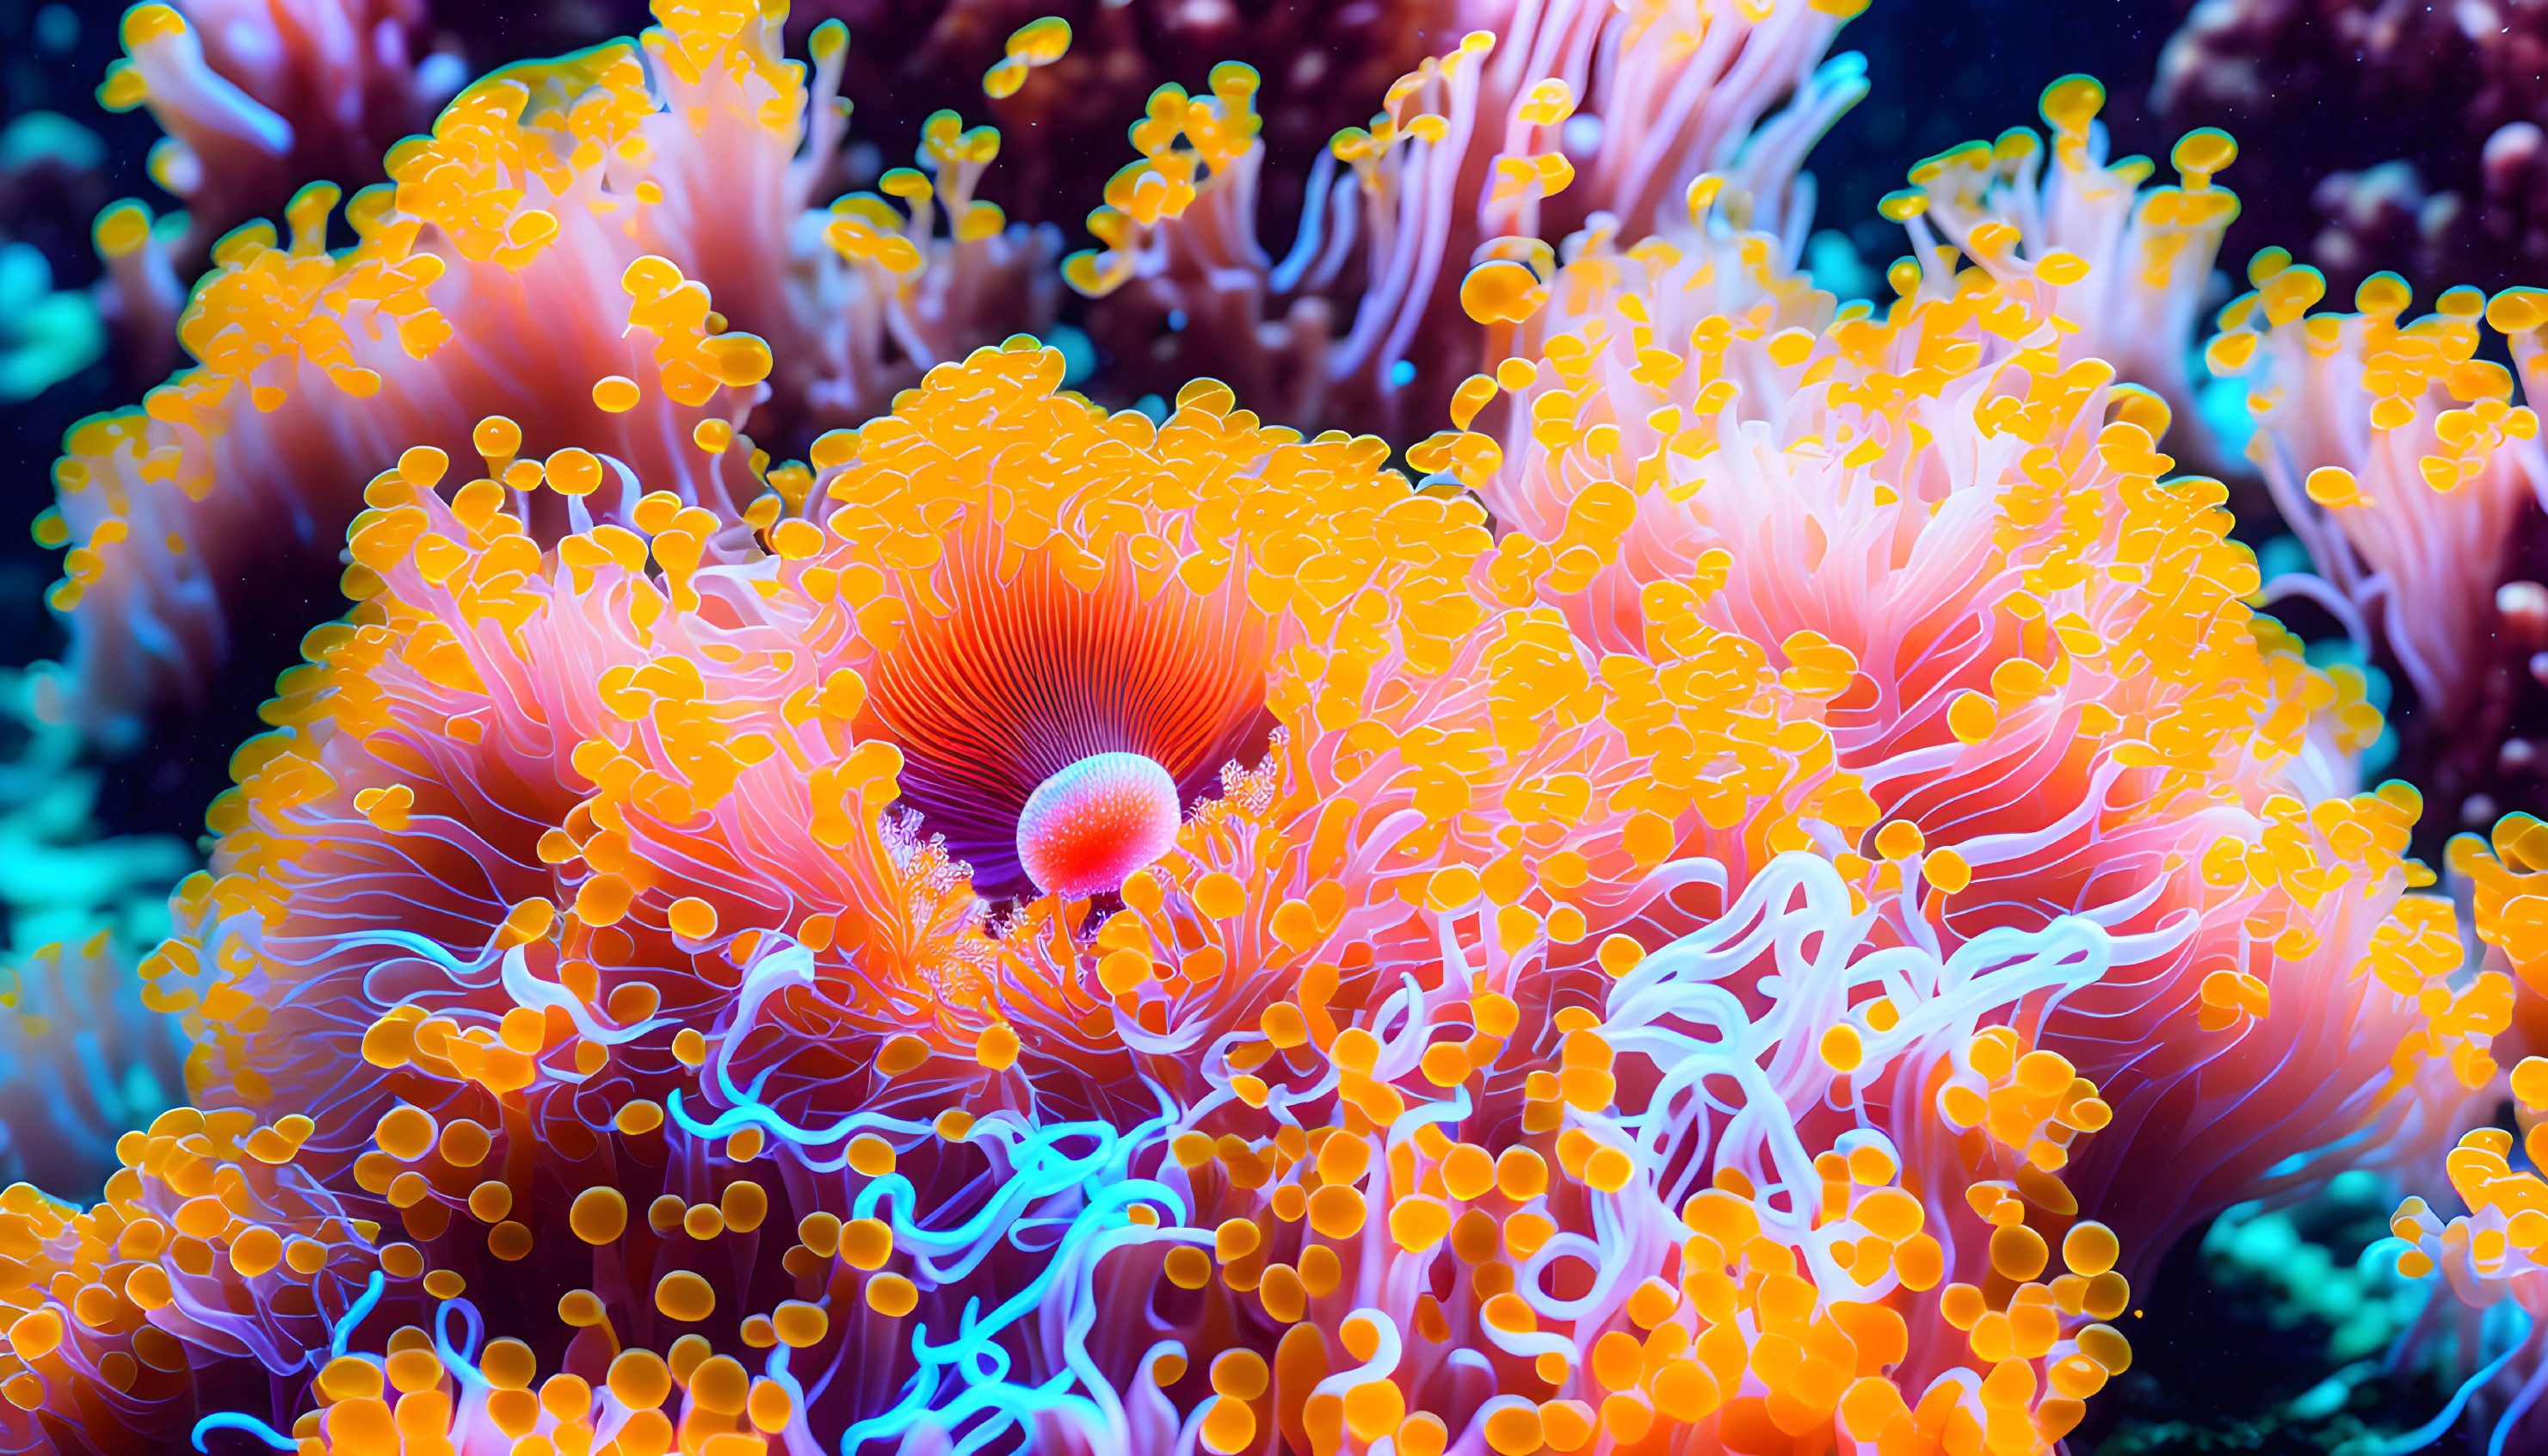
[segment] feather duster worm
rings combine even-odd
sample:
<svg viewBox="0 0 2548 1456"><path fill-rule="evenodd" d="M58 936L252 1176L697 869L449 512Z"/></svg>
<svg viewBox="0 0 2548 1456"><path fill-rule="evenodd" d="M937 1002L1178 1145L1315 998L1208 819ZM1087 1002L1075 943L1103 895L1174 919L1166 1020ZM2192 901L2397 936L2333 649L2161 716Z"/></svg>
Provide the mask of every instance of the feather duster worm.
<svg viewBox="0 0 2548 1456"><path fill-rule="evenodd" d="M944 114L927 129L922 159L938 176L897 168L880 183L898 201L858 193L820 213L810 197L844 130L832 96L847 37L837 27L816 33L812 69L777 54L778 19L744 8L676 9L642 40L503 70L469 87L424 136L391 149L390 184L360 192L346 210L359 243L332 254L323 247L333 185L306 188L290 207L291 240L258 224L225 236L177 330L198 363L131 410L82 422L55 469L63 516L45 530L75 547L52 602L71 619L73 715L108 738L129 738L152 706L199 698L225 659L250 581L269 591L335 571L332 548L367 480L417 441L465 455L480 418L509 418L501 455L584 439L728 521L741 519L759 483L698 473L691 435L755 425L781 435L865 416L932 363L1043 315L1045 246L971 194L998 136ZM146 218L129 209L100 222L104 250L122 260L146 246ZM934 234L939 205L954 218L952 237Z"/></svg>

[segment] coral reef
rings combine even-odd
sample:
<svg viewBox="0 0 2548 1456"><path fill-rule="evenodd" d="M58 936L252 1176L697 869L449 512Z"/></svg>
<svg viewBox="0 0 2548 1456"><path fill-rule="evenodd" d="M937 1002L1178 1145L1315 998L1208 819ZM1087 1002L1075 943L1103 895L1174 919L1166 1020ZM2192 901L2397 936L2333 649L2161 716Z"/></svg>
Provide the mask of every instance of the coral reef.
<svg viewBox="0 0 2548 1456"><path fill-rule="evenodd" d="M660 0L643 36L494 70L340 185L302 179L445 90L423 11L132 9L104 100L153 110L186 228L121 202L93 226L130 337L156 318L194 361L140 401L71 429L36 538L62 550L70 661L16 683L26 746L0 787L0 880L17 936L0 1095L21 1183L0 1193L0 1443L13 1450L684 1456L992 1451L1424 1456L1636 1451L2034 1456L2106 1438L2090 1404L2133 1381L2144 1293L2176 1254L2270 1266L2331 1369L2201 1439L2528 1438L2548 1376L2548 829L2493 809L2464 761L2522 721L2504 657L2548 595L2512 583L2536 493L2548 293L2360 280L2353 313L2320 312L2327 275L2269 248L2216 311L2235 142L2204 126L2152 160L2113 155L2096 80L2052 79L2025 126L1919 160L1878 210L1908 240L1873 299L1816 286L1805 153L1867 82L1834 41L1859 0L1482 0L1243 16L1220 6L894 10L859 51L838 17L742 0ZM80 763L218 693L261 613L301 643L207 813L203 867L173 843L82 843L96 785ZM1003 133L877 80L913 167L852 145L843 79L956 68L1026 147L1021 186L1072 188L1104 114L1139 114L1077 253L993 202ZM2258 562L2222 482L2177 467L2252 467L2288 534ZM1077 391L1061 309L1084 318L1117 410ZM1379 104L1284 179L1327 106ZM292 179L281 228L216 217ZM2244 407L2216 461L2193 417ZM1356 48L1320 61L1305 28L1333 21ZM2373 769L2394 747L2442 805Z"/></svg>

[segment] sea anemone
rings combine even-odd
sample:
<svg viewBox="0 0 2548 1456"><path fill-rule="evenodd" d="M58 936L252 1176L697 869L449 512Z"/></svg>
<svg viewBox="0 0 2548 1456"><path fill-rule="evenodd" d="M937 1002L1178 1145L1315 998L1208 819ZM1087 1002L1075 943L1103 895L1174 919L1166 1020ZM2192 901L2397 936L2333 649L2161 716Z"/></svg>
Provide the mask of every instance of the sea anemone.
<svg viewBox="0 0 2548 1456"><path fill-rule="evenodd" d="M2240 562L2208 496L2157 489L2150 396L2109 397L2109 369L2058 365L2049 322L2016 330L2013 370L1966 338L2047 303L2030 281L1772 336L1726 334L1687 378L1642 381L1626 268L1591 246L1551 286L1574 323L1502 372L1531 434L1442 436L1418 454L1475 476L1508 534L1467 500L1410 489L1374 440L1266 431L1218 385L1191 385L1163 427L1052 394L1062 360L1025 337L935 372L886 418L817 443L812 483L773 521L736 528L640 482L569 498L570 535L542 554L495 477L441 497L442 456L421 448L374 483L351 542L365 604L313 641L212 820L224 836L187 932L154 962L155 996L200 1018L193 1094L309 1118L302 1162L341 1170L406 1224L425 1295L523 1341L506 1370L579 1382L520 1431L784 1432L855 1445L918 1432L1094 1450L1379 1440L1524 1451L1676 1428L1738 1445L1824 1437L2042 1449L2128 1359L2122 1269L2293 1154L2395 1122L2399 1069L2451 1049L2416 999L2458 955L2399 859L2412 795L2336 792L2377 718L2244 614ZM1198 767L1249 745L1154 864L1050 891L1036 880L1040 795L1110 854L1142 855L1082 789L1137 762L1185 795ZM2253 1071L2299 1040L2338 1075L2265 1110ZM1905 596L1853 597L1843 551L1808 539L1900 552ZM1789 428L1830 431L1782 442L1710 376L1734 360ZM1608 410L1691 407L1701 422L1632 444ZM455 1434L508 1409L437 1349L456 1389ZM588 1288L538 1284L582 1243L597 1249ZM773 1261L750 1234L793 1217L799 1241ZM682 1385L681 1427L645 1413Z"/></svg>
<svg viewBox="0 0 2548 1456"><path fill-rule="evenodd" d="M2169 410L2150 391L2121 386L2066 311L2075 289L2097 310L2151 283L2138 249L2104 261L1967 229L1980 262L1950 283L1904 272L1905 299L1880 318L1777 277L1769 241L1706 218L1703 231L1615 254L1596 235L1543 286L1522 270L1471 283L1480 313L1522 312L1511 356L1459 392L1472 430L1432 440L1411 458L1474 484L1507 533L1498 546L1511 602L1546 601L1600 658L1600 689L1563 697L1547 680L1520 693L1552 725L1584 721L1606 692L1606 753L1590 761L1609 815L1576 813L1575 845L1616 844L1618 923L1658 913L1628 866L1717 862L1736 886L1779 851L1812 846L1844 865L1878 912L1863 935L1944 954L1978 932L2086 915L2117 938L2112 966L2018 1021L2101 1088L2117 1119L2071 1178L2083 1206L2125 1230L2128 1260L2154 1259L2178 1232L2228 1202L2292 1182L2284 1160L2380 1126L2436 1138L2421 1100L2399 1094L2425 1056L2447 1054L2469 1088L2486 1081L2491 988L2426 1031L2415 1001L2461 958L2445 902L2401 894L2433 876L2402 855L2421 804L2404 783L2355 793L2352 761L2380 732L2358 672L2307 670L2294 641L2241 600L2258 587L2253 559L2228 538L2220 485L2195 478L2159 485ZM1721 735L1689 675L1733 639L1791 692L1749 734ZM2293 1056L2335 1073L2287 1097L2260 1092L2269 1068ZM1747 812L1723 787L1782 778L1785 814ZM2083 133L2066 80L2047 94L2055 129ZM2181 205L2164 197L2104 206L2114 222ZM2004 159L2039 153L2042 141L2018 133L1997 144Z"/></svg>
<svg viewBox="0 0 2548 1456"><path fill-rule="evenodd" d="M1410 438L1439 417L1457 381L1478 365L1484 342L1458 303L1467 269L1486 258L1547 258L1556 240L1588 225L1641 238L1680 209L1686 185L1704 170L1729 175L1767 224L1785 266L1792 268L1812 217L1813 184L1798 173L1808 148L1866 90L1862 57L1823 58L1836 31L1865 0L1755 8L1709 0L1525 5L1487 0L1458 7L1459 44L1399 80L1366 125L1341 131L1312 164L1299 231L1278 260L1259 235L1259 175L1272 163L1258 135L1256 69L1233 61L1213 69L1205 95L1163 85L1132 135L1140 156L1116 174L1087 226L1102 245L1065 262L1070 285L1097 298L1090 329L1118 355L1129 382L1171 381L1207 364L1275 417Z"/></svg>
<svg viewBox="0 0 2548 1456"><path fill-rule="evenodd" d="M2455 1399L2416 1435L2431 1440L2464 1416L2478 1429L2491 1428L2489 1450L2500 1452L2517 1430L2539 1428L2533 1412L2548 1384L2548 1208L2547 1163L2548 1058L2528 1054L2485 1089L2496 1097L2509 1096L2522 1136L2518 1154L2511 1130L2486 1125L2465 1134L2443 1160L2443 1179L2423 1186L2438 1201L2446 1188L2463 1213L2411 1193L2392 1219L2397 1270L2406 1277L2434 1280L2446 1291L2408 1338L2412 1346L2428 1346L2447 1333L2465 1378ZM2534 816L2513 813L2495 826L2489 839L2463 834L2450 843L2451 869L2472 885L2475 932L2488 949L2488 975L2501 980L2518 977L2523 1005L2509 1040L2519 1049L2540 1050L2540 998L2548 989L2548 894L2542 894L2542 873L2548 870L2548 833Z"/></svg>
<svg viewBox="0 0 2548 1456"><path fill-rule="evenodd" d="M694 476L693 433L751 427L783 439L870 414L930 365L1044 315L1046 244L971 195L998 136L942 115L926 131L921 161L938 175L897 168L878 184L898 201L860 193L818 212L810 196L844 131L832 94L847 37L837 28L816 33L812 68L778 55L779 20L729 7L668 9L668 26L561 60L508 67L471 85L422 136L390 149L389 183L355 195L345 218L361 241L332 253L323 244L337 187L313 183L287 209L292 238L253 224L224 236L176 330L199 364L152 392L141 407L82 422L55 471L63 514L39 531L75 548L52 601L73 626L71 713L108 741L130 741L155 706L201 700L243 627L249 581L261 595L333 597L334 541L359 508L358 487L415 441L466 454L478 420L501 412L534 450L586 439L732 522L752 505L741 484ZM100 218L99 244L119 270L150 248L146 214L129 204ZM182 44L186 23L164 6L143 6L126 22L160 46ZM939 204L954 218L952 237L933 233Z"/></svg>
<svg viewBox="0 0 2548 1456"><path fill-rule="evenodd" d="M2534 410L2513 403L2514 371L2479 355L2488 322L2503 335L2528 399L2542 398L2541 328L2548 325L2548 294L2517 288L2489 301L2473 287L2446 290L2430 315L2405 319L2412 293L2397 274L2379 273L2361 284L2354 314L2309 313L2325 292L2322 275L2270 248L2248 267L2255 289L2227 305L2205 355L2215 373L2243 382L2255 428L2246 450L2315 569L2265 583L2266 600L2298 599L2328 612L2365 655L2395 664L2414 697L2412 756L2429 777L2463 794L2491 775L2515 703L2506 683L2527 676L2498 601L2517 560L2515 528L2548 482Z"/></svg>
<svg viewBox="0 0 2548 1456"><path fill-rule="evenodd" d="M468 76L464 61L434 38L423 0L187 0L182 5L136 4L124 15L119 36L126 55L111 64L97 97L109 111L146 106L166 135L149 155L150 178L185 204L185 233L172 250L189 271L202 267L216 238L279 208L300 186L322 179L353 187L381 180L381 156L401 137L425 127Z"/></svg>
<svg viewBox="0 0 2548 1456"><path fill-rule="evenodd" d="M142 999L188 1031L184 1107L124 1138L97 1210L0 1194L14 1257L0 1434L23 1448L245 1436L304 1452L1213 1451L1525 1456L1587 1449L2048 1453L2133 1355L2116 1322L2176 1235L2232 1202L2303 1197L2342 1165L2422 1171L2497 1085L2530 956L2510 873L2463 850L2502 967L2467 975L2454 913L2409 851L2419 795L2358 774L2383 726L2358 670L2311 668L2207 481L2158 452L2222 228L2227 136L2189 136L2170 189L2101 155L2093 81L2056 81L2031 131L1931 158L1886 206L1915 240L1889 306L1842 305L1794 273L1802 148L1858 87L1854 63L1821 61L1839 4L1535 12L1419 68L1314 190L1370 239L1372 278L1343 348L1305 354L1385 416L1437 389L1454 426L1415 443L1273 424L1240 404L1312 400L1272 375L1183 381L1155 414L1092 406L1034 333L958 352L950 312L875 408L850 318L911 330L1020 276L1034 245L967 199L994 142L946 116L923 133L939 177L895 171L822 225L833 252L792 251L843 42L818 29L810 83L765 11L665 9L646 57L620 45L482 80L349 211L361 244L324 252L325 192L295 202L295 241L233 233L185 323L203 367L74 437L50 537L78 541L59 606L164 630L122 661L84 638L88 721L194 663L239 524L224 458L348 470L324 515L293 473L252 472L343 554L344 619L312 630L210 812L211 867L180 885ZM1156 303L1197 257L1228 260L1231 317L1262 323L1246 253L1255 76L1225 64L1204 99L1158 92L1071 281ZM2525 440L2507 379L2469 377L2472 420ZM2505 1176L2485 1133L2444 1164L2465 1195ZM2248 315L2320 343L2270 268ZM2329 408L2389 411L2389 376L2326 378ZM997 90L1065 48L1030 25ZM781 462L743 429L808 437Z"/></svg>

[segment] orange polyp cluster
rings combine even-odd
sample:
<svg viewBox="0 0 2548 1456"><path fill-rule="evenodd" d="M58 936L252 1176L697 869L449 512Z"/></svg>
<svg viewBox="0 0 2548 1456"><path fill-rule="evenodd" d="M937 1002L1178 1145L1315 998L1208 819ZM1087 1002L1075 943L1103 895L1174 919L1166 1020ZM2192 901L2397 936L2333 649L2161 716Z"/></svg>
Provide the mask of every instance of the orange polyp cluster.
<svg viewBox="0 0 2548 1456"><path fill-rule="evenodd" d="M1959 1131L1976 1128L2041 1171L2057 1171L2067 1162L2067 1145L2081 1134L2097 1132L2112 1120L2112 1109L2098 1097L2095 1083L2077 1075L2069 1060L2050 1050L2025 1050L2022 1035L2008 1027L1994 1027L1976 1035L1965 1048L1964 1067L1969 1075L1951 1078L1938 1092L1940 1112L1948 1125Z"/></svg>

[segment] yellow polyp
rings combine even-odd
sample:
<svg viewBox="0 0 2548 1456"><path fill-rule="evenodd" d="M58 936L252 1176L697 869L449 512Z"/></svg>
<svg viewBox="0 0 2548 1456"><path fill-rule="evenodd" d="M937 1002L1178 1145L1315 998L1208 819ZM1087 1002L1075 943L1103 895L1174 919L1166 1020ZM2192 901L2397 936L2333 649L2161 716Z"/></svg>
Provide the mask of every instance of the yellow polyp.
<svg viewBox="0 0 2548 1456"><path fill-rule="evenodd" d="M1907 820L1896 819L1887 822L1876 833L1874 844L1878 854L1889 860L1902 860L1921 853L1925 847L1925 840L1917 826Z"/></svg>
<svg viewBox="0 0 2548 1456"><path fill-rule="evenodd" d="M2317 268L2302 265L2282 267L2259 283L2259 291L2268 325L2277 326L2294 321L2323 297L2325 289L2324 277Z"/></svg>
<svg viewBox="0 0 2548 1456"><path fill-rule="evenodd" d="M98 214L92 226L93 242L100 256L111 261L127 256L138 250L148 242L152 220L150 210L140 202L129 199L109 205Z"/></svg>
<svg viewBox="0 0 2548 1456"><path fill-rule="evenodd" d="M2067 286L2084 280L2092 270L2090 264L2075 253L2061 250L2054 250L2038 259L2034 266L2035 276L2045 282L2057 286Z"/></svg>
<svg viewBox="0 0 2548 1456"><path fill-rule="evenodd" d="M1921 863L1921 876L1939 891L1949 894L1958 893L1970 883L1972 872L1970 865L1958 852L1951 848L1943 848L1928 854Z"/></svg>
<svg viewBox="0 0 2548 1456"><path fill-rule="evenodd" d="M2250 284L2260 289L2267 282L2292 266L2292 254L2286 249L2277 245L2263 248L2252 256L2245 272Z"/></svg>
<svg viewBox="0 0 2548 1456"><path fill-rule="evenodd" d="M601 483L603 468L598 458L581 448L569 447L550 455L543 466L543 474L550 487L562 495L579 497L591 495Z"/></svg>
<svg viewBox="0 0 2548 1456"><path fill-rule="evenodd" d="M188 26L183 16L170 5L159 3L136 5L125 13L119 28L119 43L129 52L162 38L186 34Z"/></svg>
<svg viewBox="0 0 2548 1456"><path fill-rule="evenodd" d="M1865 1060L1864 1041L1856 1028L1843 1024L1827 1029L1820 1041L1818 1050L1825 1064L1840 1072L1855 1071Z"/></svg>
<svg viewBox="0 0 2548 1456"><path fill-rule="evenodd" d="M1985 693L1967 690L1957 694L1949 704L1948 719L1950 730L1958 742L1968 745L1980 744L1992 738L1997 729L1999 710L1993 699Z"/></svg>
<svg viewBox="0 0 2548 1456"><path fill-rule="evenodd" d="M546 938L556 919L556 905L545 897L532 897L516 904L508 912L504 925L504 940L510 944L526 944Z"/></svg>
<svg viewBox="0 0 2548 1456"><path fill-rule="evenodd" d="M994 100L1006 99L1014 95L1022 88L1033 63L1021 56L1012 54L995 63L985 71L980 86L986 96Z"/></svg>
<svg viewBox="0 0 2548 1456"><path fill-rule="evenodd" d="M113 113L127 112L143 104L149 94L146 78L128 58L110 62L104 81L96 88L96 96L101 108Z"/></svg>
<svg viewBox="0 0 2548 1456"><path fill-rule="evenodd" d="M2203 127L2188 133L2177 141L2170 154L2171 163L2183 176L2189 189L2199 189L2208 185L2210 178L2230 165L2237 155L2235 139L2219 128Z"/></svg>
<svg viewBox="0 0 2548 1456"><path fill-rule="evenodd" d="M403 452L398 461L397 470L401 479L415 490L429 490L439 483L447 469L448 458L444 451L430 446L413 446Z"/></svg>
<svg viewBox="0 0 2548 1456"><path fill-rule="evenodd" d="M509 418L501 415L490 415L480 420L471 433L473 446L480 455L490 460L508 460L518 452L521 444L521 431L519 425Z"/></svg>
<svg viewBox="0 0 2548 1456"><path fill-rule="evenodd" d="M606 376L592 387L592 399L596 407L608 413L623 413L635 409L642 399L642 393L636 382L623 376Z"/></svg>
<svg viewBox="0 0 2548 1456"><path fill-rule="evenodd" d="M2075 73L2058 78L2049 84L2042 95L2040 109L2044 121L2059 135L2083 136L2105 104L2106 92L2101 82L2088 75Z"/></svg>
<svg viewBox="0 0 2548 1456"><path fill-rule="evenodd" d="M686 1322L697 1322L705 1320L715 1311L716 1299L713 1288L700 1275L684 1270L677 1270L664 1276L656 1285L654 1301L657 1311L670 1319Z"/></svg>
<svg viewBox="0 0 2548 1456"><path fill-rule="evenodd" d="M1004 48L1007 56L1022 59L1034 65L1046 65L1061 59L1067 52L1072 41L1071 27L1066 20L1055 16L1045 16L1022 26L1008 38Z"/></svg>
<svg viewBox="0 0 2548 1456"><path fill-rule="evenodd" d="M2121 1248L2113 1231L2102 1224L2085 1221L2073 1226L2064 1236L2061 1250L2064 1265L2073 1273L2092 1278L2113 1269Z"/></svg>
<svg viewBox="0 0 2548 1456"><path fill-rule="evenodd" d="M1459 288L1461 305L1468 317L1478 323L1516 322L1526 320L1547 303L1548 295L1537 276L1520 263L1494 258L1471 269Z"/></svg>

